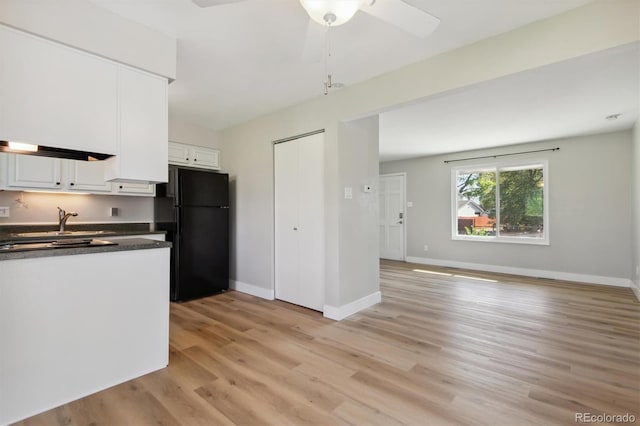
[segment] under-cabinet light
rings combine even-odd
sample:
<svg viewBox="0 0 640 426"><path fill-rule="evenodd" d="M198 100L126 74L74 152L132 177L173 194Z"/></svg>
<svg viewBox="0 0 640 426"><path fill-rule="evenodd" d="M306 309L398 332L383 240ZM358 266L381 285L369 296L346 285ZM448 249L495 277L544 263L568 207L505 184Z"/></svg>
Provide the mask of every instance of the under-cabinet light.
<svg viewBox="0 0 640 426"><path fill-rule="evenodd" d="M26 143L10 141L8 143L8 148L13 151L35 152L39 151L38 150L38 145Z"/></svg>

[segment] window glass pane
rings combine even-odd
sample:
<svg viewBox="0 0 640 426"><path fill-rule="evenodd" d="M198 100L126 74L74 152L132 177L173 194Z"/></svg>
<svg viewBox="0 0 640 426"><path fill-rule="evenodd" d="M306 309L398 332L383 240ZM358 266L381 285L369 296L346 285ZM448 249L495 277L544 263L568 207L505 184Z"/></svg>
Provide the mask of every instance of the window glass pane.
<svg viewBox="0 0 640 426"><path fill-rule="evenodd" d="M496 171L479 170L477 171L458 171L456 175L457 223L457 235L483 236L495 236L496 226L495 214L496 210Z"/></svg>
<svg viewBox="0 0 640 426"><path fill-rule="evenodd" d="M544 232L543 213L544 209L543 200L544 183L543 168L539 166L529 166L529 168L507 169L501 169L499 174L500 208L500 221L499 232L500 236L528 238L544 238Z"/></svg>

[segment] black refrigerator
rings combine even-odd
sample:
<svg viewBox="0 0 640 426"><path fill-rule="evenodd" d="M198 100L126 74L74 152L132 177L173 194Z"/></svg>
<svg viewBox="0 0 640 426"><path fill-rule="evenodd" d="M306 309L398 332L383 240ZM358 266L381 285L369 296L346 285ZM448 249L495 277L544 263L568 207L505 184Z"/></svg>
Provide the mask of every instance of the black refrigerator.
<svg viewBox="0 0 640 426"><path fill-rule="evenodd" d="M171 259L171 280L170 297L172 301L184 301L211 295L228 289L229 283L229 182L227 174L170 166L169 171L169 183L157 185L154 212L156 230L167 231L167 241L172 242Z"/></svg>

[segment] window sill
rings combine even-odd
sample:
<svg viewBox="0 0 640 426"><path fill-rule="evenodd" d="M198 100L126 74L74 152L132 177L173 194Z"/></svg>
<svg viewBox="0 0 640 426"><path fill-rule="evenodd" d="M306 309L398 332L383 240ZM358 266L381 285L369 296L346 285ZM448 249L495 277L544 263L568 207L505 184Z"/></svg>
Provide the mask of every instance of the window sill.
<svg viewBox="0 0 640 426"><path fill-rule="evenodd" d="M528 238L506 237L499 237L489 236L485 237L481 236L464 236L456 235L452 237L452 240L457 241L467 241L491 243L523 244L528 245L536 245L549 246L550 244L548 238Z"/></svg>

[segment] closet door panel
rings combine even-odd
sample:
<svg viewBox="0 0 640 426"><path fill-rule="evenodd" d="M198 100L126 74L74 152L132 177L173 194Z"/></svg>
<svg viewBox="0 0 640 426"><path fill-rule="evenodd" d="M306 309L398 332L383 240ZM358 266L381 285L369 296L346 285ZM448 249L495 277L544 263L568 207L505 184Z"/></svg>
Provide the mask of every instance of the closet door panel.
<svg viewBox="0 0 640 426"><path fill-rule="evenodd" d="M297 304L299 296L298 287L298 230L298 146L294 143L281 143L274 146L275 191L275 298Z"/></svg>
<svg viewBox="0 0 640 426"><path fill-rule="evenodd" d="M324 158L323 134L317 134L298 140L299 153L298 158L298 182L299 186L298 199L299 210L298 224L299 250L300 256L298 265L301 279L300 283L301 288L299 304L322 312L324 303L324 185Z"/></svg>

